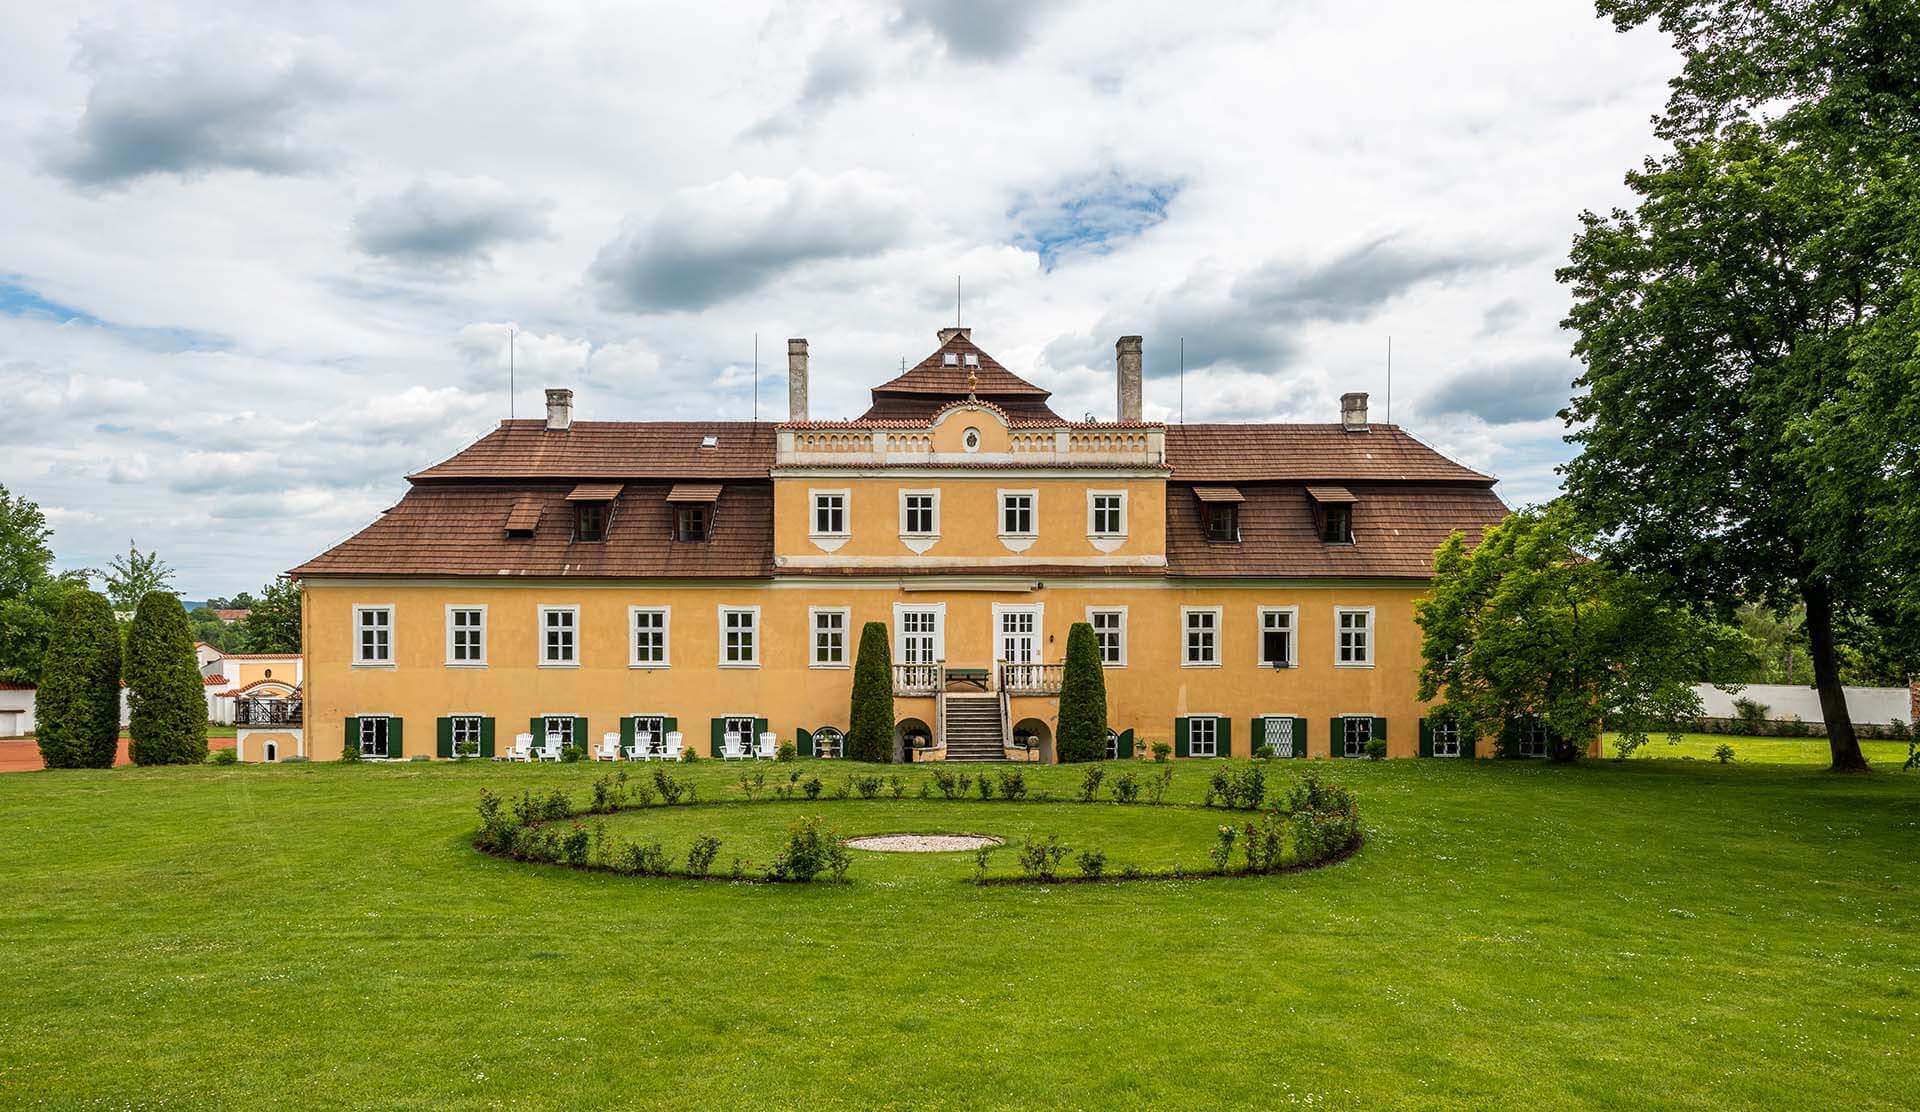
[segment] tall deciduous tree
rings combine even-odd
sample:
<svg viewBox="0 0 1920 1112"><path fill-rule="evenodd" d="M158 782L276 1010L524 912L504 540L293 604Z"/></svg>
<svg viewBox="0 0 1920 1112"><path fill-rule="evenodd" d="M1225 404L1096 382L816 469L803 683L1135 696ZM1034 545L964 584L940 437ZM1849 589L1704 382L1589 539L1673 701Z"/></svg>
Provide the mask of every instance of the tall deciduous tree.
<svg viewBox="0 0 1920 1112"><path fill-rule="evenodd" d="M1104 675L1097 638L1090 624L1077 621L1071 625L1068 637L1059 704L1056 745L1058 759L1063 763L1100 760L1104 757L1108 730L1107 702Z"/></svg>
<svg viewBox="0 0 1920 1112"><path fill-rule="evenodd" d="M266 585L259 599L250 599L250 614L240 625L240 642L248 653L301 652L301 595L298 586L290 579L284 577Z"/></svg>
<svg viewBox="0 0 1920 1112"><path fill-rule="evenodd" d="M868 621L863 627L854 669L846 753L851 759L876 762L890 762L893 753L894 708L890 653L885 623Z"/></svg>
<svg viewBox="0 0 1920 1112"><path fill-rule="evenodd" d="M1443 699L1443 710L1473 736L1500 738L1514 718L1535 717L1566 742L1553 755L1570 760L1605 728L1619 732L1628 750L1644 742L1649 731L1698 716L1701 704L1691 685L1701 676L1722 673L1748 652L1745 636L1735 629L1699 619L1687 607L1664 601L1639 578L1582 556L1576 547L1587 540L1563 506L1513 513L1469 553L1463 535L1456 533L1437 551L1431 595L1416 606L1416 619L1424 631L1420 699Z"/></svg>
<svg viewBox="0 0 1920 1112"><path fill-rule="evenodd" d="M124 669L130 709L130 756L137 765L204 763L207 753L207 719L204 689L185 612L176 597L166 592L151 591L141 600L127 634Z"/></svg>
<svg viewBox="0 0 1920 1112"><path fill-rule="evenodd" d="M112 608L104 595L78 588L65 596L57 618L59 633L47 653L36 700L37 738L42 757L48 768L109 768L117 755L120 715L121 644Z"/></svg>
<svg viewBox="0 0 1920 1112"><path fill-rule="evenodd" d="M57 627L57 616L68 593L84 588L84 573L52 574L53 555L49 542L52 534L39 507L29 499L12 494L0 484L0 680L37 684L45 655Z"/></svg>
<svg viewBox="0 0 1920 1112"><path fill-rule="evenodd" d="M141 552L131 540L127 555L114 557L103 574L109 599L117 612L134 612L148 593L167 590L175 571L155 552Z"/></svg>
<svg viewBox="0 0 1920 1112"><path fill-rule="evenodd" d="M1671 597L1728 611L1739 601L1805 606L1809 654L1836 769L1865 767L1840 686L1840 631L1860 622L1882 626L1911 577L1889 554L1883 517L1905 502L1886 462L1917 432L1886 425L1865 447L1843 416L1863 394L1886 395L1887 380L1861 353L1913 297L1919 180L1910 151L1920 131L1920 5L1872 0L1599 0L1623 30L1654 21L1672 35L1687 60L1655 132L1676 148L1627 178L1640 200L1633 212L1587 213L1562 278L1575 289L1571 317L1588 392L1564 411L1583 453L1567 470L1568 493L1606 540L1606 554L1661 581Z"/></svg>

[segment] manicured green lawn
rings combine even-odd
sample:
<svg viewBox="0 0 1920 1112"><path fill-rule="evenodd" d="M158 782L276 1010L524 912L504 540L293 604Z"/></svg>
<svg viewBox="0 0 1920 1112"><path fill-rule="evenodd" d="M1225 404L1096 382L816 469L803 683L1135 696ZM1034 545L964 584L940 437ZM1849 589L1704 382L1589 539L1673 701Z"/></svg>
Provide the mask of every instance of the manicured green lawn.
<svg viewBox="0 0 1920 1112"><path fill-rule="evenodd" d="M373 1105L388 1108L599 1106L1196 1107L1910 1107L1920 1086L1919 774L1842 777L1791 765L1640 760L1561 767L1529 762L1313 762L1356 789L1369 839L1356 856L1327 869L1275 877L1040 888L971 887L967 855L856 860L848 884L803 887L643 880L491 860L468 847L478 790L566 787L585 799L591 766L299 765L0 775L0 1104ZM1191 808L860 801L699 806L609 820L669 842L709 831L760 854L794 813L819 813L846 832L905 828L1098 838L1116 861L1201 860L1217 816ZM738 798L738 766L695 765L702 801ZM1073 793L1078 770L1040 769L1029 780L1061 797ZM1198 801L1206 769L1180 766L1170 798ZM1275 762L1276 782L1308 762Z"/></svg>
<svg viewBox="0 0 1920 1112"><path fill-rule="evenodd" d="M1656 734L1634 755L1635 759L1713 760L1717 747L1724 743L1733 747L1736 762L1807 765L1825 767L1831 764L1831 752L1826 738L1787 738L1685 733L1678 742L1670 742L1667 736ZM1863 740L1861 747L1870 764L1877 769L1899 770L1908 757L1909 747L1906 741ZM1612 758L1614 734L1605 736L1605 753Z"/></svg>

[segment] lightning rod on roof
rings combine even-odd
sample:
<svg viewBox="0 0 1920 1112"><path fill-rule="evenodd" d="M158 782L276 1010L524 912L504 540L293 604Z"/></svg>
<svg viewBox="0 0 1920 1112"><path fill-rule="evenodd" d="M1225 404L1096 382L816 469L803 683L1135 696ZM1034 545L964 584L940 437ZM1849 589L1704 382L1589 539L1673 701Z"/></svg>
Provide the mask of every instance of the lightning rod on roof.
<svg viewBox="0 0 1920 1112"><path fill-rule="evenodd" d="M510 381L509 387L510 421L515 417L514 351L514 342L515 330L510 327L508 331L509 335L509 359Z"/></svg>
<svg viewBox="0 0 1920 1112"><path fill-rule="evenodd" d="M1392 424L1392 338L1390 334L1387 338L1386 389L1386 402L1387 424Z"/></svg>
<svg viewBox="0 0 1920 1112"><path fill-rule="evenodd" d="M757 423L758 415L758 337L756 332L753 336L753 407L752 420Z"/></svg>
<svg viewBox="0 0 1920 1112"><path fill-rule="evenodd" d="M1179 423L1184 424L1184 336L1179 338Z"/></svg>
<svg viewBox="0 0 1920 1112"><path fill-rule="evenodd" d="M961 276L956 275L956 327L960 327L962 323L961 314L962 303L961 290Z"/></svg>

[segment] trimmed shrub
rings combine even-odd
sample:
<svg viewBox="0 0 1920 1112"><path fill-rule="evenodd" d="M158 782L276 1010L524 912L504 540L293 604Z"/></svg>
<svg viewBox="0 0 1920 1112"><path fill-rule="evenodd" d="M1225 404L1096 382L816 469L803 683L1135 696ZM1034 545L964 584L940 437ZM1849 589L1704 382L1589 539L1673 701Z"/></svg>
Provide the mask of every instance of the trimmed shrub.
<svg viewBox="0 0 1920 1112"><path fill-rule="evenodd" d="M94 591L74 590L62 600L56 627L60 632L47 649L36 697L37 743L47 768L111 768L118 748L121 664L121 646L112 608L105 597Z"/></svg>
<svg viewBox="0 0 1920 1112"><path fill-rule="evenodd" d="M1090 624L1076 621L1069 629L1059 706L1056 743L1057 759L1062 763L1104 760L1108 729L1106 691L1097 638Z"/></svg>
<svg viewBox="0 0 1920 1112"><path fill-rule="evenodd" d="M238 760L237 750L232 747L210 751L205 759L205 763L216 765L232 765L237 764Z"/></svg>
<svg viewBox="0 0 1920 1112"><path fill-rule="evenodd" d="M771 879L808 882L823 871L833 870L837 878L844 875L845 866L836 861L836 847L845 852L834 832L823 830L817 817L807 817L790 824L785 845L768 871Z"/></svg>
<svg viewBox="0 0 1920 1112"><path fill-rule="evenodd" d="M863 628L853 675L850 714L850 727L845 739L845 755L854 760L885 763L891 760L893 751L894 707L889 645L885 623L868 621Z"/></svg>
<svg viewBox="0 0 1920 1112"><path fill-rule="evenodd" d="M151 591L141 599L127 633L124 671L130 709L130 755L135 764L146 765L203 763L208 757L205 684L199 670L190 627L180 601L171 593Z"/></svg>

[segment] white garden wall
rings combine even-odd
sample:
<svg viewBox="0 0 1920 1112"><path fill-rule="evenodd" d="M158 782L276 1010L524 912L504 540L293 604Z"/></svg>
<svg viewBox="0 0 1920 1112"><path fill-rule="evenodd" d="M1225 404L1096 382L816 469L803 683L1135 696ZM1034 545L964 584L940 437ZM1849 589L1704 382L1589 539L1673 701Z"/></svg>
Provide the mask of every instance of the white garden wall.
<svg viewBox="0 0 1920 1112"><path fill-rule="evenodd" d="M1766 707L1768 720L1783 721L1796 718L1804 722L1817 723L1823 720L1817 692L1813 688L1794 685L1761 684L1747 685L1730 693L1708 685L1694 685L1703 705L1702 716L1709 718L1738 718L1732 702L1737 698L1749 699ZM1857 724L1885 725L1895 720L1908 721L1910 716L1910 693L1906 687L1844 687L1850 717Z"/></svg>

